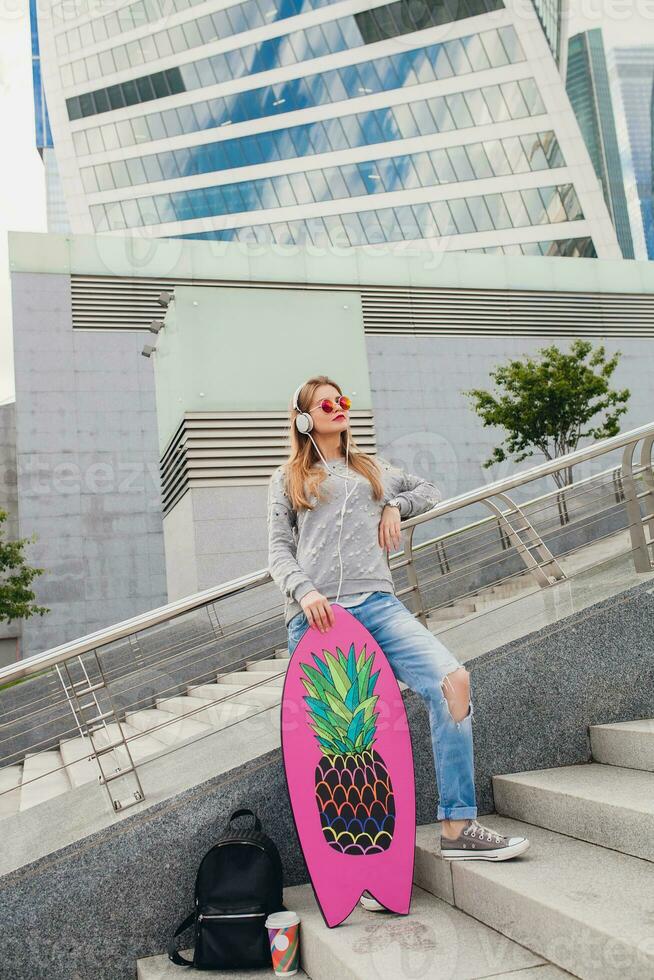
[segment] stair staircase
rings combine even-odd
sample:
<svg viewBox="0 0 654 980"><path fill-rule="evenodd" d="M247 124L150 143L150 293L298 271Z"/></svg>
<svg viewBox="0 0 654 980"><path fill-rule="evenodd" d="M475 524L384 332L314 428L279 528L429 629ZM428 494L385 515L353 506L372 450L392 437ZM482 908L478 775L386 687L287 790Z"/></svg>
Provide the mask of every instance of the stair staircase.
<svg viewBox="0 0 654 980"><path fill-rule="evenodd" d="M188 686L186 694L167 698L158 698L153 707L127 711L121 729L135 763L142 762L186 741L224 727L280 702L289 653L286 648L277 648L269 658L247 661L245 669L227 674L218 674L215 682ZM48 800L84 783L99 779L98 765L91 757L91 746L88 737L82 735L61 741L58 748L28 754L23 763L0 768L0 819ZM428 627L435 633L478 613L511 601L522 593L537 588L531 574L524 573L500 585L481 589L479 594L434 611L427 618ZM118 745L103 760L103 770L108 773L128 766L125 750ZM123 742L117 724L110 725L97 738L104 746ZM212 703L222 698L229 698L219 704Z"/></svg>
<svg viewBox="0 0 654 980"><path fill-rule="evenodd" d="M446 627L450 628L464 621L477 614L485 612L510 602L528 592L538 591L539 587L530 573L524 573L513 577L499 585L484 588L475 593L461 598L451 604L439 607L427 614L427 621L429 628L436 632Z"/></svg>
<svg viewBox="0 0 654 980"><path fill-rule="evenodd" d="M280 702L285 672L289 661L288 649L278 647L272 658L248 661L245 669L228 674L218 674L214 683L188 686L186 695L157 699L155 707L127 711L125 721L120 724L123 736L129 740L129 749L136 764L152 758L172 747L233 723ZM66 792L72 788L99 779L99 768L91 755L92 749L89 738L82 735L60 741L58 748L27 754L23 763L0 768L0 818L22 811ZM94 736L102 746L117 745L103 759L103 770L108 773L129 766L117 724L109 724ZM229 699L216 704L222 698Z"/></svg>
<svg viewBox="0 0 654 980"><path fill-rule="evenodd" d="M493 778L496 812L479 821L503 834L528 836L532 844L525 854L507 861L443 861L439 851L439 823L418 826L411 911L408 916L366 911L359 904L340 927L327 929L309 884L285 888L284 904L301 915L301 966L310 980L401 980L415 977L471 980L492 977L496 980L559 980L572 976L588 980L650 980L654 975L654 719L590 726L592 763L497 776ZM138 960L137 980L170 980L178 974L165 955ZM273 976L272 969L246 972L248 977ZM206 971L206 977L225 975L220 972Z"/></svg>

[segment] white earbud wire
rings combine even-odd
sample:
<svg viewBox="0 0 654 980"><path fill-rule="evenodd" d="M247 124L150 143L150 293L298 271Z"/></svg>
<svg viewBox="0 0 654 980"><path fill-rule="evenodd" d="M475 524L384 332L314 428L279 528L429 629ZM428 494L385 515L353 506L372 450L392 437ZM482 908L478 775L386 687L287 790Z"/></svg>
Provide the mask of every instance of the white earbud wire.
<svg viewBox="0 0 654 980"><path fill-rule="evenodd" d="M356 480L350 492L348 493L347 483L349 476L349 430L347 434L346 451L346 476L335 472L332 474L345 480L345 494L343 503L340 514L340 522L338 542L337 546L340 569L338 590L335 602L339 600L343 576L343 566L341 550L341 542L346 504L356 488ZM310 433L308 433L316 450L330 473L327 463Z"/></svg>

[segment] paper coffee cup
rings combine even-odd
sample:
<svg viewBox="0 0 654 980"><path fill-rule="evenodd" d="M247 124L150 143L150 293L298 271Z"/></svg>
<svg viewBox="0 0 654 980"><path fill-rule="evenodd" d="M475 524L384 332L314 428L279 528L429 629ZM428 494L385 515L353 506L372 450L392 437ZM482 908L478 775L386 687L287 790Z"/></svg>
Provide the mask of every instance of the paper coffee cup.
<svg viewBox="0 0 654 980"><path fill-rule="evenodd" d="M286 977L294 975L299 971L299 929L300 919L296 912L290 911L279 911L268 915L265 922L269 936L273 967L276 975Z"/></svg>

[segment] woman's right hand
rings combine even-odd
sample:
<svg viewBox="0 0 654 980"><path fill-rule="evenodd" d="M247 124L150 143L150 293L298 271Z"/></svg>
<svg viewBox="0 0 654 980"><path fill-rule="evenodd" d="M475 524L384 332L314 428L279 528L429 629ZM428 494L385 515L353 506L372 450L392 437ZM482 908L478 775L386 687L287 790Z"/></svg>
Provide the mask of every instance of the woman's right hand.
<svg viewBox="0 0 654 980"><path fill-rule="evenodd" d="M325 632L334 625L335 621L334 615L329 602L326 597L316 590L313 590L305 595L299 602L308 620L309 626L317 627L321 632Z"/></svg>

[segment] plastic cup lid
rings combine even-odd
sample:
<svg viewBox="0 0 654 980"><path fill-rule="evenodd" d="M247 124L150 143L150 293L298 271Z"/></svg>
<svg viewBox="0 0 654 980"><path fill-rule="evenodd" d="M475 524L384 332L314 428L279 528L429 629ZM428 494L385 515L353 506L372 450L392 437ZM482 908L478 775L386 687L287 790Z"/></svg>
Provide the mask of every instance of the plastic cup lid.
<svg viewBox="0 0 654 980"><path fill-rule="evenodd" d="M300 922L300 919L297 913L289 910L290 911L280 911L269 914L265 922L265 928L282 928L291 926Z"/></svg>

